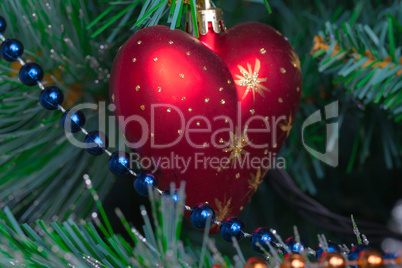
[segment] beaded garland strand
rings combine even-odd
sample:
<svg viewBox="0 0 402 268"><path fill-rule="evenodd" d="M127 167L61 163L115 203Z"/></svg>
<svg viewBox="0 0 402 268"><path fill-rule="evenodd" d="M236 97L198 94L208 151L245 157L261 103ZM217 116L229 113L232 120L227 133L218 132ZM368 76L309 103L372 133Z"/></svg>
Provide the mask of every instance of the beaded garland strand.
<svg viewBox="0 0 402 268"><path fill-rule="evenodd" d="M45 87L41 82L44 76L44 72L40 65L32 62L26 63L21 59L24 49L23 43L16 39L6 39L3 35L7 27L7 23L5 19L0 16L0 31L1 53L2 58L10 62L18 61L22 66L19 72L19 78L22 83L28 86L38 85L42 91L39 98L40 103L46 110L59 110L63 113L61 119L61 124L67 132L74 133L81 131L86 135L85 140L85 148L88 153L96 156L105 153L110 157L108 162L109 170L114 174L120 176L129 173L136 178L134 184L136 191L141 195L145 196L149 194L149 187L153 188L161 195L168 195L176 202L180 199L176 189L173 193L169 189L162 191L157 187L158 181L154 174L147 172L136 173L129 166L130 157L128 153L124 151L111 152L107 149L108 145L108 138L105 134L97 130L89 132L84 128L86 120L84 113L82 111L71 109L67 110L61 106L65 98L62 92L57 86L51 86ZM244 224L236 217L228 217L221 222L217 221L213 208L205 203L199 203L192 207L185 205L185 209L191 213L190 219L193 225L199 229L204 229L208 221L212 223L220 226L220 231L222 238L226 241L231 243L233 238L238 241L245 237L250 237L252 248L259 253L266 254L271 251L274 246L287 255L299 254L305 252L307 245L296 234L296 238L290 237L284 243L274 230L262 227L255 230L252 234L246 233ZM315 252L309 249L307 253L315 255L320 259L334 257L342 258L341 251L346 252L341 247L334 243L325 241ZM358 245L352 249L348 256L350 261L365 261L359 255L369 248L365 245ZM400 263L400 259L395 255L391 258L383 256L381 260L390 264L395 264ZM292 258L288 258L289 265L283 261L281 267L293 267L291 261ZM362 254L361 255L367 259L367 254ZM330 255L326 253L337 254L339 255ZM353 263L345 263L343 266ZM391 262L387 262L390 258Z"/></svg>

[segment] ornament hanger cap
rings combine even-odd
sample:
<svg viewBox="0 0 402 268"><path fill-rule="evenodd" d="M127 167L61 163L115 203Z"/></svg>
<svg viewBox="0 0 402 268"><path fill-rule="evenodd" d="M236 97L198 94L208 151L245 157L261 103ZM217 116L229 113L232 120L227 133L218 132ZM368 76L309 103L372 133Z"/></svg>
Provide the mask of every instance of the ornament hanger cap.
<svg viewBox="0 0 402 268"><path fill-rule="evenodd" d="M197 10L197 20L199 31L201 35L206 35L209 30L209 23L211 23L213 31L218 34L226 31L226 26L225 28L223 17L223 13L222 9L212 7L210 0L197 0L197 9L199 5L201 8ZM187 22L188 26L187 28L189 33L193 33L194 31L192 16L191 12L187 12Z"/></svg>

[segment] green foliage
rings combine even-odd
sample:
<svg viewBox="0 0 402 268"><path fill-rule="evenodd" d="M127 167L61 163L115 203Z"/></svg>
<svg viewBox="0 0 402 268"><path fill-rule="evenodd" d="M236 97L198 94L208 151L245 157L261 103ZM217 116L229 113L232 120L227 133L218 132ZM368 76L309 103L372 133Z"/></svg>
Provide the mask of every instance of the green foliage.
<svg viewBox="0 0 402 268"><path fill-rule="evenodd" d="M31 222L40 216L43 220L56 219L66 219L70 216L81 218L87 216L93 205L89 193L82 188L81 175L87 172L94 176L94 183L102 199L106 194L113 181L111 175L104 171L106 158L102 157L97 159L89 156L84 150L74 147L66 138L60 123L61 111L46 111L38 103L40 91L39 87L28 87L21 84L18 79L19 63L10 64L1 59L0 64L1 75L0 84L0 153L0 198L2 207L7 206L19 215L20 220ZM7 20L8 26L4 36L21 40L25 48L23 59L38 62L44 69L46 73L43 85L57 85L64 91L68 106L84 101L95 102L94 95L102 96L103 92L107 92L106 63L112 60L99 43L92 39L88 39L88 34L84 27L93 19L93 15L102 6L85 5L78 1L50 1L35 0L31 1L1 1L0 13ZM88 110L86 127L90 130L96 128L96 112ZM76 138L82 141L85 137L80 133Z"/></svg>
<svg viewBox="0 0 402 268"><path fill-rule="evenodd" d="M381 108L387 111L390 117L398 122L402 121L402 52L402 29L394 16L401 16L400 12L402 4L397 2L386 9L374 20L370 21L370 24L356 23L363 6L358 4L348 21L331 24L330 20L325 25L325 30L320 32L315 41L313 58L320 58L319 71L335 75L333 82L344 87L353 98L365 105L372 103L379 104Z"/></svg>
<svg viewBox="0 0 402 268"><path fill-rule="evenodd" d="M183 217L184 199L184 187L179 192L181 198L176 204L169 196L160 198L160 194L151 195L152 211L155 221L156 229L154 233L145 209L141 208L145 224L142 229L147 236L144 237L126 221L122 213L117 208L116 212L133 241L128 241L108 228L93 213L93 219L96 225L89 221L82 221L78 223L71 219L64 222L55 221L50 224L38 219L34 225L18 224L11 212L7 207L0 214L0 265L4 267L10 267L11 265L31 267L149 267L159 266L164 267L209 267L216 263L226 267L233 267L227 257L223 257L216 249L212 240L205 236L204 247L199 249L186 247L180 239L181 224ZM85 181L95 200L97 195L88 177L84 176ZM108 218L104 215L101 220L108 226ZM103 211L102 205L98 202L98 210ZM243 266L239 261L236 267Z"/></svg>

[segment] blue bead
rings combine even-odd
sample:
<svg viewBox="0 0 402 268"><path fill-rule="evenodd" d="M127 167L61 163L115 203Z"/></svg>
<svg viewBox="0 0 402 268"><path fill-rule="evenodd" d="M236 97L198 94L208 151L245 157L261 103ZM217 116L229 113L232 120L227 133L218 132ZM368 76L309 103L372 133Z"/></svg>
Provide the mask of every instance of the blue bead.
<svg viewBox="0 0 402 268"><path fill-rule="evenodd" d="M0 15L0 33L4 33L6 29L7 25L7 24L6 20L2 17Z"/></svg>
<svg viewBox="0 0 402 268"><path fill-rule="evenodd" d="M285 242L285 243L293 253L299 253L300 251L305 250L307 249L307 245L305 241L301 240L298 244L294 238L295 237L289 237Z"/></svg>
<svg viewBox="0 0 402 268"><path fill-rule="evenodd" d="M24 50L23 44L18 40L16 39L6 39L1 45L1 56L6 60L11 62L14 61L18 60L19 57L23 54Z"/></svg>
<svg viewBox="0 0 402 268"><path fill-rule="evenodd" d="M101 155L108 146L108 139L106 135L102 132L98 131L93 131L88 133L85 139L85 146L88 153L94 155Z"/></svg>
<svg viewBox="0 0 402 268"><path fill-rule="evenodd" d="M45 109L52 110L58 109L58 106L62 104L64 100L64 96L61 90L57 87L53 86L48 86L50 87L47 87L43 90L42 91L40 95L40 102L41 104Z"/></svg>
<svg viewBox="0 0 402 268"><path fill-rule="evenodd" d="M212 225L212 223L215 218L215 213L212 207L207 204L203 203L197 203L192 209L190 219L192 223L196 228L200 229L204 229L206 225L208 219L210 219Z"/></svg>
<svg viewBox="0 0 402 268"><path fill-rule="evenodd" d="M44 74L43 70L40 65L39 65L35 63L27 63L21 68L19 73L19 77L22 83L28 86L33 86L35 85L43 79Z"/></svg>
<svg viewBox="0 0 402 268"><path fill-rule="evenodd" d="M273 247L276 245L277 241L273 234L270 232L268 228L257 228L252 234L251 243L254 250L260 253L264 253L256 243L258 242L265 250L269 252L269 250L270 250L268 245L266 245L266 242L269 242Z"/></svg>
<svg viewBox="0 0 402 268"><path fill-rule="evenodd" d="M114 174L118 176L121 176L127 174L129 170L130 161L130 157L128 153L124 151L119 151L121 152L114 152L109 159L109 170Z"/></svg>
<svg viewBox="0 0 402 268"><path fill-rule="evenodd" d="M359 253L367 249L369 249L369 246L365 245L358 245L354 247L353 247L348 256L349 261L350 260L354 260L358 259L359 255Z"/></svg>
<svg viewBox="0 0 402 268"><path fill-rule="evenodd" d="M66 131L74 133L79 131L84 125L86 121L85 116L81 111L70 112L70 109L65 112L64 112L62 117L61 119L61 123L63 127Z"/></svg>
<svg viewBox="0 0 402 268"><path fill-rule="evenodd" d="M234 217L229 217L222 221L220 233L223 239L228 242L232 242L232 236L233 238L234 236L237 241L241 240L244 236L244 231L245 227L244 225L238 218Z"/></svg>
<svg viewBox="0 0 402 268"><path fill-rule="evenodd" d="M146 196L149 194L148 191L148 185L151 185L152 187L156 187L157 185L158 180L157 179L154 175L150 173L146 173L142 172L143 173L138 174L134 184L136 191L141 195Z"/></svg>
<svg viewBox="0 0 402 268"><path fill-rule="evenodd" d="M383 258L384 259L396 259L398 256L398 254L394 253L395 254L389 253L384 253Z"/></svg>
<svg viewBox="0 0 402 268"><path fill-rule="evenodd" d="M178 189L174 189L172 193L171 193L170 189L166 189L163 193L164 196L171 197L171 198L175 203L179 201L180 199L178 192L179 191Z"/></svg>
<svg viewBox="0 0 402 268"><path fill-rule="evenodd" d="M338 244L334 243L335 242L328 241L328 252L339 253L341 252L341 250ZM317 251L316 249L316 258L319 259L323 253L324 252L322 248L321 247L318 247Z"/></svg>

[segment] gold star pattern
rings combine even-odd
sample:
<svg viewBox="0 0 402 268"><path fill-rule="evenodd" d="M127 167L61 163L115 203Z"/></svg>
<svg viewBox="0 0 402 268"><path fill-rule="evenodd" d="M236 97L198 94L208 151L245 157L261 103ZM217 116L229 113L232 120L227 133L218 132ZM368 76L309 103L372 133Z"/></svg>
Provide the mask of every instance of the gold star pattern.
<svg viewBox="0 0 402 268"><path fill-rule="evenodd" d="M248 146L248 140L244 130L240 136L239 138L238 128L236 127L235 133L231 132L232 131L229 132L230 140L228 141L223 141L224 144L229 147L223 149L223 152L230 152L229 160L227 163L228 165L231 161L232 162L232 166L237 158L241 163L242 160L241 155L248 154L248 152L243 148L247 146Z"/></svg>
<svg viewBox="0 0 402 268"><path fill-rule="evenodd" d="M256 174L250 173L251 178L252 179L248 180L249 188L248 192L246 194L243 198L243 199L247 197L247 196L251 196L252 194L256 192L259 186L263 181L264 176L261 176L261 170L260 166L257 170ZM266 174L266 172L263 173Z"/></svg>
<svg viewBox="0 0 402 268"><path fill-rule="evenodd" d="M218 218L217 220L220 222L221 222L231 213L233 208L230 207L232 199L232 196L226 203L226 197L225 197L223 202L220 202L216 197L215 200L215 204L217 208L217 210L216 214Z"/></svg>
<svg viewBox="0 0 402 268"><path fill-rule="evenodd" d="M286 138L288 137L290 132L292 128L292 122L293 124L292 115L290 114L286 124L280 124L279 126L282 131L286 132Z"/></svg>
<svg viewBox="0 0 402 268"><path fill-rule="evenodd" d="M242 98L243 99L245 98L249 91L253 91L253 99L255 102L255 94L256 92L262 96L264 99L265 97L263 90L270 92L271 91L260 83L268 81L267 80L267 78L258 78L259 73L261 66L260 60L256 59L255 67L253 72L252 69L251 64L247 63L247 66L248 70L247 70L243 67L239 65L238 66L239 70L242 75L234 75L240 80L235 80L235 83L241 86L246 86L247 88Z"/></svg>

